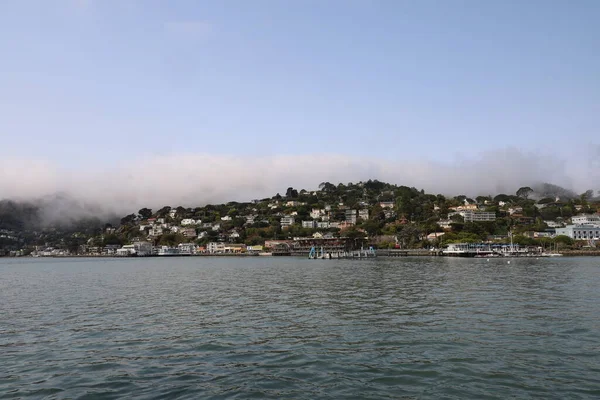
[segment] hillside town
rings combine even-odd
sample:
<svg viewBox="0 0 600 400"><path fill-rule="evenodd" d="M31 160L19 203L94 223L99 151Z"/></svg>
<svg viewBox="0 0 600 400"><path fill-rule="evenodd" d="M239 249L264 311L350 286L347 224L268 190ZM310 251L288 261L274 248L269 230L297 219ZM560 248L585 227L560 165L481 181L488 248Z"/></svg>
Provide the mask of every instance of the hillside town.
<svg viewBox="0 0 600 400"><path fill-rule="evenodd" d="M499 194L470 198L465 195L447 197L440 194L427 194L422 190L375 181L343 184L323 182L315 191L288 189L285 194L243 203L237 202L195 207L165 206L155 211L146 207L121 218L118 223L105 223L100 227L61 234L55 229L53 236L43 231L26 232L8 229L0 229L0 241L5 255L60 256L74 255L86 256L255 255L286 254L309 251L310 245L326 244L345 251L368 247L379 249L437 249L456 243L505 243L510 242L518 245L568 250L595 249L600 236L600 198L591 190L579 195L558 188L562 196L556 195L556 187L547 183L545 189L520 188L513 194Z"/></svg>

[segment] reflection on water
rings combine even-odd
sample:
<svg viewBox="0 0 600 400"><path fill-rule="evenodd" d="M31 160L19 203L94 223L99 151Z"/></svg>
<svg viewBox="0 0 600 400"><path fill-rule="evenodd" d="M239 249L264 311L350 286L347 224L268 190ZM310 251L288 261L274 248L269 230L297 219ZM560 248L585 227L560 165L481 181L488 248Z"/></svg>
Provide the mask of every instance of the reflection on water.
<svg viewBox="0 0 600 400"><path fill-rule="evenodd" d="M359 398L594 398L600 396L600 344L598 337L600 308L600 265L596 258L515 259L510 263L496 259L421 258L361 260L313 260L259 257L250 259L220 258L130 259L0 259L0 354L0 398L74 398L91 394L101 398L228 398L232 397Z"/></svg>

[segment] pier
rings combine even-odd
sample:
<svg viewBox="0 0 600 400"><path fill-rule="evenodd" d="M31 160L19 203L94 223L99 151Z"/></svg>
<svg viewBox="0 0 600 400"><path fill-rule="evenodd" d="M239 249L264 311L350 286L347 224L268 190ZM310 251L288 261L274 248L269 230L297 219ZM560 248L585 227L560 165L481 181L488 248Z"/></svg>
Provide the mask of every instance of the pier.
<svg viewBox="0 0 600 400"><path fill-rule="evenodd" d="M380 249L376 251L378 257L398 257L421 256L438 256L442 255L440 250L436 250L422 249Z"/></svg>
<svg viewBox="0 0 600 400"><path fill-rule="evenodd" d="M327 252L322 248L318 249L314 247L312 247L308 255L308 259L348 259L375 258L377 255L375 249L371 247L368 249L364 249L348 251Z"/></svg>

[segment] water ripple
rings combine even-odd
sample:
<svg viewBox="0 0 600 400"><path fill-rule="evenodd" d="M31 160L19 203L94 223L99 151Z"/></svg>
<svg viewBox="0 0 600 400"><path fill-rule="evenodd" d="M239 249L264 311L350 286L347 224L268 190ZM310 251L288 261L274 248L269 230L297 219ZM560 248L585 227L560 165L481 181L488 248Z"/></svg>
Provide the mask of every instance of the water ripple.
<svg viewBox="0 0 600 400"><path fill-rule="evenodd" d="M600 269L595 259L515 260L510 266L501 260L413 259L354 261L312 261L288 258L224 259L184 258L132 260L42 259L0 260L0 356L0 398L138 398L142 399L177 398L271 398L450 399L559 398L584 399L600 397L600 345L598 316L600 312Z"/></svg>

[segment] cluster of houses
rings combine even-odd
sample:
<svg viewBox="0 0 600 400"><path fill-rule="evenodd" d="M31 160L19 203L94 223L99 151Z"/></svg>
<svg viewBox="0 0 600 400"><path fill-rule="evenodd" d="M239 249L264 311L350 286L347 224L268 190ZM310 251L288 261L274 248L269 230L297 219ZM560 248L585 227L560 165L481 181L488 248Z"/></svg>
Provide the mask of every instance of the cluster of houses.
<svg viewBox="0 0 600 400"><path fill-rule="evenodd" d="M331 215L331 205L326 205L323 209L313 208L310 213L310 220L302 220L302 228L317 229L324 229L337 228L341 230L348 228L357 224L360 220L364 221L370 218L370 214L367 202L362 202L358 205L364 207L359 209L343 208L343 217L333 222ZM379 202L379 204L382 209L386 219L394 218L396 215L393 202ZM295 218L296 212L288 215L284 215L281 220L281 227L288 227L296 223ZM343 207L343 202L338 205Z"/></svg>
<svg viewBox="0 0 600 400"><path fill-rule="evenodd" d="M84 254L96 256L119 256L123 257L134 256L162 256L185 255L201 255L224 254L259 254L271 249L261 245L248 246L244 244L236 243L210 242L205 246L201 246L194 243L181 243L174 247L166 246L153 246L151 242L140 240L123 246L115 245L109 245L102 247L81 246L80 252ZM40 253L40 256L58 256L67 254L54 252L49 252ZM268 241L265 245L271 245Z"/></svg>
<svg viewBox="0 0 600 400"><path fill-rule="evenodd" d="M270 200L267 205L270 220L260 213L257 208L248 209L248 214L236 217L227 215L205 222L200 219L181 217L176 209L171 209L167 215L149 218L141 222L138 228L143 234L135 241L124 246L114 245L95 247L89 244L81 246L79 254L117 256L128 256L217 254L266 253L276 244L267 241L262 246L249 246L239 243L242 231L239 219L244 218L244 226L249 226L259 222L270 224L273 216L279 218L280 227L284 229L296 226L313 230L315 237L322 238L326 235L333 236L326 231L335 228L343 230L370 219L373 204L360 202L351 208L343 204L325 205L320 208L312 208L309 213L305 211L299 216L297 209L307 204L294 200ZM438 225L445 230L451 230L459 215L464 222L480 222L495 221L497 217L496 213L487 211L491 205L498 205L516 222L524 224L534 223L533 218L525 216L522 207L512 206L501 201L492 203L488 201L477 204L465 200L463 204L449 208L447 217L438 221ZM536 238L564 235L576 240L600 241L600 215L574 215L568 225L553 221L544 221L548 229L542 232L526 232L525 236ZM379 201L376 207L383 213L386 219L393 219L401 225L409 222L404 216L396 214L394 201ZM165 233L176 233L184 237L186 242L173 247L161 246L153 246ZM65 250L52 248L36 248L33 255L44 256L53 256L66 255ZM425 238L431 241L437 241L445 232L433 232ZM12 237L12 232L0 231L0 237ZM194 242L205 243L208 237L212 237L214 241L201 246ZM107 233L114 233L116 228L108 228ZM236 218L236 229L230 222ZM434 211L440 211L440 206L434 206ZM546 206L535 204L540 207Z"/></svg>

